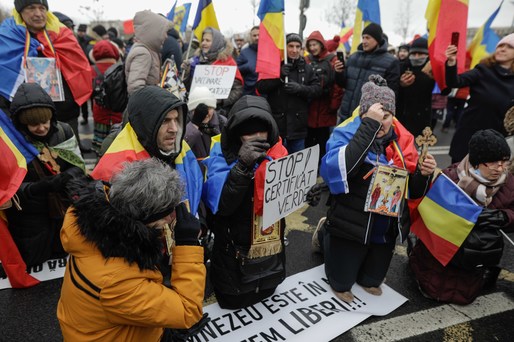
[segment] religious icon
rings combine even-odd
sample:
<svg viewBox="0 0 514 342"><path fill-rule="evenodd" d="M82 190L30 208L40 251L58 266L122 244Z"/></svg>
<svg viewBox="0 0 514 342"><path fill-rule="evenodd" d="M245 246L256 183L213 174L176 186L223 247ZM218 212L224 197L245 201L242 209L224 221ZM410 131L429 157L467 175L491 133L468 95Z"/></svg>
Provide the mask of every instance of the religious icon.
<svg viewBox="0 0 514 342"><path fill-rule="evenodd" d="M389 166L381 165L375 169L375 171L369 187L364 210L366 211L388 216L397 217L399 212L399 208L405 192L408 175L408 171L404 169Z"/></svg>
<svg viewBox="0 0 514 342"><path fill-rule="evenodd" d="M48 93L54 102L63 101L65 100L64 95L61 72L57 67L55 58L47 58L27 57L25 72L25 82L30 83L37 83Z"/></svg>
<svg viewBox="0 0 514 342"><path fill-rule="evenodd" d="M423 129L422 134L417 137L416 137L415 141L416 143L421 149L420 155L418 159L418 164L421 168L421 166L428 152L428 147L431 146L435 145L437 143L437 139L432 133L432 132L431 128L427 126Z"/></svg>

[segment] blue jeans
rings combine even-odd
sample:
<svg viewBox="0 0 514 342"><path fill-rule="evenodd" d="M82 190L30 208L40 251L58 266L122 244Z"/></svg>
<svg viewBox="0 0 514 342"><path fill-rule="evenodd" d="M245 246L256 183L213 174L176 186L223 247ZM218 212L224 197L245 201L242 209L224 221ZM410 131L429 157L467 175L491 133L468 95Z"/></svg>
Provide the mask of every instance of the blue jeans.
<svg viewBox="0 0 514 342"><path fill-rule="evenodd" d="M283 144L287 149L289 154L291 154L302 150L305 149L305 139L283 139Z"/></svg>

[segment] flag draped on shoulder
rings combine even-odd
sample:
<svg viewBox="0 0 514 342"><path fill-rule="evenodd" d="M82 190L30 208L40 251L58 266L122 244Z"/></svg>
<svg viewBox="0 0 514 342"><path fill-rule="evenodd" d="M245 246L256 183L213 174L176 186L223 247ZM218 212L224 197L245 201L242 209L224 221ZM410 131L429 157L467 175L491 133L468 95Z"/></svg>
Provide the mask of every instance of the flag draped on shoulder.
<svg viewBox="0 0 514 342"><path fill-rule="evenodd" d="M270 79L280 77L280 65L283 58L285 42L284 19L284 0L262 0L257 14L261 21L260 26L256 66L256 71L259 75L259 79Z"/></svg>
<svg viewBox="0 0 514 342"><path fill-rule="evenodd" d="M412 218L411 231L418 236L435 258L444 266L451 260L473 228L482 210L471 198L450 179L442 173L434 182L432 186L420 203L417 208L420 215Z"/></svg>
<svg viewBox="0 0 514 342"><path fill-rule="evenodd" d="M380 17L380 8L378 0L359 0L357 5L355 18L353 30L353 36L352 40L351 53L356 51L361 41L362 34L363 28L372 22L380 25L381 22Z"/></svg>
<svg viewBox="0 0 514 342"><path fill-rule="evenodd" d="M45 30L36 34L34 38L30 37L21 16L17 11L13 9L13 17L6 19L0 27L0 73L3 79L0 83L0 95L11 100L18 87L24 80L24 69L23 62L24 56L37 57L39 48L45 57L55 58L58 67L69 86L76 104L81 105L89 99L92 92L91 72L89 63L72 31L62 24L53 13L47 11L47 21Z"/></svg>
<svg viewBox="0 0 514 342"><path fill-rule="evenodd" d="M468 53L470 54L471 60L470 68L473 68L477 64L484 58L491 54L495 51L497 43L500 41L500 37L491 29L491 25L498 13L503 3L503 0L498 7L491 15L485 23L479 28L474 37L468 49Z"/></svg>
<svg viewBox="0 0 514 342"><path fill-rule="evenodd" d="M466 38L468 10L468 0L429 0L425 14L427 22L427 28L429 32L428 42L429 50L429 55L434 78L441 90L446 89L445 76L445 66L446 58L445 54L446 48L450 45L453 32L459 32L459 47L457 57L458 73L462 73L465 69L466 51Z"/></svg>
<svg viewBox="0 0 514 342"><path fill-rule="evenodd" d="M0 166L0 205L5 203L14 196L23 181L27 172L27 163L30 163L39 153L36 148L29 143L15 128L10 120L4 112L0 110L0 155L2 159ZM15 243L10 234L8 227L7 220L3 212L0 209L0 260L9 280L13 288L26 288L39 284L39 281L26 273L26 265L21 256Z"/></svg>
<svg viewBox="0 0 514 342"><path fill-rule="evenodd" d="M198 6L194 22L192 29L196 37L200 42L202 37L202 33L207 27L211 27L219 30L219 27L212 0L200 0Z"/></svg>
<svg viewBox="0 0 514 342"><path fill-rule="evenodd" d="M320 174L330 189L331 194L337 194L348 193L350 190L348 185L347 176L348 172L345 159L345 151L350 141L354 136L362 121L359 115L359 106L354 111L351 117L346 120L336 127L327 142L327 151L321 162ZM387 146L385 155L381 154L378 159L379 164L392 164L396 166L405 168L411 173L415 172L418 158L418 154L414 144L414 138L402 124L394 117L392 127L397 137L395 141ZM368 151L365 162L371 164L376 163L377 157L374 152Z"/></svg>
<svg viewBox="0 0 514 342"><path fill-rule="evenodd" d="M150 158L150 155L140 143L134 130L128 122L127 124L118 135L104 155L99 161L97 165L91 174L94 179L99 179L105 181L110 181L112 175L122 169L123 163ZM185 197L189 202L190 213L196 214L200 200L203 180L201 172L194 154L187 143L183 139L181 151L175 160L175 168L179 173L182 179L185 183L185 188L186 192Z"/></svg>
<svg viewBox="0 0 514 342"><path fill-rule="evenodd" d="M215 214L218 212L221 195L224 186L230 171L236 165L237 159L228 165L221 148L221 135L217 135L211 139L211 148L209 157L201 161L206 167L206 181L205 179L202 195L203 199L209 209ZM268 161L277 159L287 155L287 149L283 146L281 137L279 141L268 150L266 158L259 165L255 171L254 182L254 213L261 216L263 215L264 188L265 186L265 169Z"/></svg>

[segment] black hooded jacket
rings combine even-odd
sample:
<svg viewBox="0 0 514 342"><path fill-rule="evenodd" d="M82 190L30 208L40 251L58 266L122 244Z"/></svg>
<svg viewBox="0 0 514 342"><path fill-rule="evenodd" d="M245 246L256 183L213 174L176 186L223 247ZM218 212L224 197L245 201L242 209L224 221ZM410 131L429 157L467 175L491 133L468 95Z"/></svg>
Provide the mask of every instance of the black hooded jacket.
<svg viewBox="0 0 514 342"><path fill-rule="evenodd" d="M127 108L129 115L129 121L135 132L139 141L150 155L158 158L164 161L173 163L175 159L180 153L186 125L187 105L179 99L162 88L155 86L147 86L132 94L129 100ZM157 145L157 137L159 129L167 114L174 109L179 111L178 122L179 120L179 130L176 141L177 151L169 155L164 155Z"/></svg>
<svg viewBox="0 0 514 342"><path fill-rule="evenodd" d="M240 265L240 260L236 258L236 247L246 251L250 248L251 242L254 184L254 172L243 172L236 163L229 173L223 188L217 212L213 220L213 230L216 236L213 249L211 278L219 304L223 307L230 308L236 308L250 305L272 294L277 285L285 278L285 248L282 240L282 252L266 257L252 259L260 269L258 276L245 274L244 267ZM244 96L234 104L229 114L229 120L221 135L221 148L228 165L237 159L239 149L242 144L237 128L246 121L256 119L262 120L268 126L268 141L272 147L279 141L278 129L272 116L270 107L264 98L253 96ZM281 225L282 233L284 237L284 225Z"/></svg>

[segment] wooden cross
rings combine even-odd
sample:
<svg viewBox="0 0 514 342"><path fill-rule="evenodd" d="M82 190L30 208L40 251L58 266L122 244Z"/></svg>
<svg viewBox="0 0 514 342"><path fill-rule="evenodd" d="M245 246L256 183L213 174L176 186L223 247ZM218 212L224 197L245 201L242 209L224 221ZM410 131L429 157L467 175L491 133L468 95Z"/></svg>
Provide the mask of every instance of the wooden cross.
<svg viewBox="0 0 514 342"><path fill-rule="evenodd" d="M48 165L51 169L51 170L57 174L60 173L60 166L56 161L55 159L57 159L58 155L55 151L51 151L46 147L44 147L38 156L39 159L44 163Z"/></svg>
<svg viewBox="0 0 514 342"><path fill-rule="evenodd" d="M415 140L416 144L421 148L421 151L420 156L418 160L418 164L421 168L421 166L428 152L428 147L431 146L435 145L437 143L437 139L432 133L431 128L427 126L422 132L422 135L417 136Z"/></svg>

